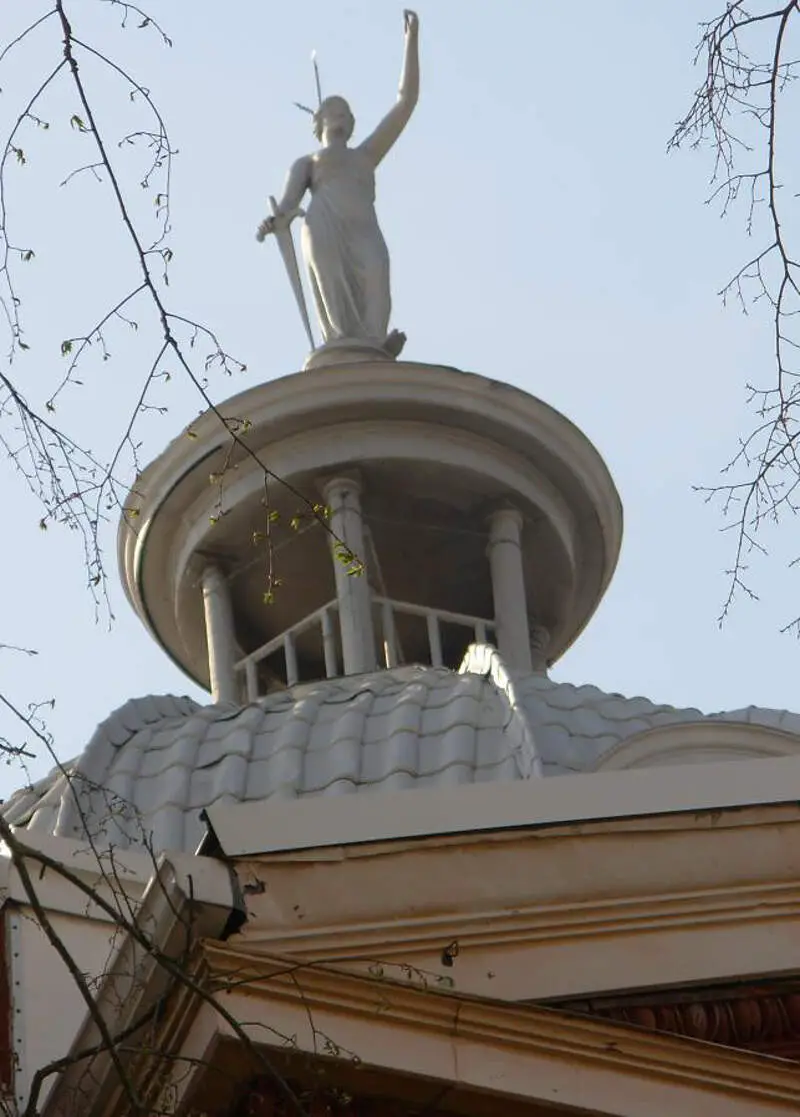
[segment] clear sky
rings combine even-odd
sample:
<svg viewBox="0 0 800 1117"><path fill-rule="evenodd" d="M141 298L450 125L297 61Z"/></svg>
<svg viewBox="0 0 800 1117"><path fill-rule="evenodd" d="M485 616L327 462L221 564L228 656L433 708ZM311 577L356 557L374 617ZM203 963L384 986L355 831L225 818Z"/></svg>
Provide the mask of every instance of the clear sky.
<svg viewBox="0 0 800 1117"><path fill-rule="evenodd" d="M741 221L722 221L703 204L711 161L699 154L665 155L666 142L700 75L691 66L699 19L717 10L706 2L545 4L537 0L429 0L421 5L422 94L410 127L378 173L378 211L393 260L394 324L409 334L406 356L506 379L557 407L584 430L606 459L624 502L626 525L621 561L609 591L589 628L553 671L555 678L710 711L752 704L796 708L797 643L778 629L799 610L798 574L786 564L796 527L787 522L772 562L753 569L760 602L740 601L721 632L717 624L733 542L691 485L714 481L747 421L744 382L771 376L769 321L722 308L716 293L749 251ZM120 12L97 0L70 2L75 34L129 65L160 105L178 153L173 170L170 307L210 324L249 370L230 380L212 372L209 389L217 400L302 366L305 338L273 243L258 246L253 233L292 160L313 146L308 119L292 102L315 100L309 53L318 51L324 91L349 97L361 136L394 101L402 53L402 9L386 0L308 0L298 5L158 1L149 6L175 42L168 50L151 30L120 29ZM150 640L112 578L113 624L94 612L75 535L57 527L39 531L40 511L8 464L3 467L0 641L37 649L36 658L0 650L3 691L20 703L55 697L48 721L63 759L82 750L98 722L129 697L150 693L198 693ZM58 187L72 168L92 159L92 138L69 126L79 107L66 77L37 111L52 125L24 136L27 164L9 170L8 201L15 241L37 252L20 279L29 350L12 369L33 401L45 398L63 369L61 340L81 334L137 281L136 263L104 186L85 173ZM119 322L108 334L109 361L94 356L82 367L82 384L59 403L58 420L101 454L108 454L155 349L152 312L140 305L137 331ZM0 108L2 127L60 58L57 25L46 25L7 63ZM174 372L158 398L169 413L144 416L141 458L146 463L199 411L198 399ZM111 140L143 125L139 108L89 60L83 73ZM110 144L135 213L152 230L154 206L138 183L144 165L134 150ZM29 0L3 0L3 38L48 7ZM115 570L115 522L104 533L107 562ZM3 795L23 778L10 767L0 783Z"/></svg>

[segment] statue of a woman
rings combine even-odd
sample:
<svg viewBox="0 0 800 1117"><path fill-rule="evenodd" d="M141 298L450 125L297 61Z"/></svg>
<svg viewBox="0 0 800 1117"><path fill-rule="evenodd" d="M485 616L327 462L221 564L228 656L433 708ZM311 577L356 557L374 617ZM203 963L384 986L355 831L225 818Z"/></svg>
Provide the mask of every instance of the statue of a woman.
<svg viewBox="0 0 800 1117"><path fill-rule="evenodd" d="M419 89L418 16L412 11L404 11L405 44L404 61L397 101L371 134L356 147L347 146L356 122L345 98L338 96L325 97L313 117L314 132L321 145L319 150L294 162L276 213L260 223L258 240L275 231L282 217L290 222L307 190L312 196L306 210L301 242L325 344L351 340L398 355L406 336L388 329L391 306L388 252L375 213L375 169L394 144L405 127L417 102Z"/></svg>

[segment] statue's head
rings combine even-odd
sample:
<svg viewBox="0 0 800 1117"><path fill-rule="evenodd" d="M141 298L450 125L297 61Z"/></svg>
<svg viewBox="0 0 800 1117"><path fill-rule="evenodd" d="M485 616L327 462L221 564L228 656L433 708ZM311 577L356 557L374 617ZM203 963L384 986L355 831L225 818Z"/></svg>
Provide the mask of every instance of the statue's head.
<svg viewBox="0 0 800 1117"><path fill-rule="evenodd" d="M313 131L318 141L322 141L325 134L334 135L341 135L346 142L352 135L355 124L355 119L348 103L342 96L334 95L325 98L313 116Z"/></svg>

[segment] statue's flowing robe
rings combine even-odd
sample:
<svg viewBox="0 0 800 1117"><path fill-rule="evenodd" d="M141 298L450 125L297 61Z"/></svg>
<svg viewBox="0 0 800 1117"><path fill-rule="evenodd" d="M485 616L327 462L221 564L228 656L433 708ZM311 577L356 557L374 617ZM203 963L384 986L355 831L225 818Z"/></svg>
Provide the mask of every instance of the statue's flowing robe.
<svg viewBox="0 0 800 1117"><path fill-rule="evenodd" d="M366 154L356 148L337 153L342 157L313 163L310 204L307 209L302 235L302 250L308 268L324 342L347 338L365 340L382 345L386 338L391 308L388 251L378 224L374 206L375 192L374 166Z"/></svg>

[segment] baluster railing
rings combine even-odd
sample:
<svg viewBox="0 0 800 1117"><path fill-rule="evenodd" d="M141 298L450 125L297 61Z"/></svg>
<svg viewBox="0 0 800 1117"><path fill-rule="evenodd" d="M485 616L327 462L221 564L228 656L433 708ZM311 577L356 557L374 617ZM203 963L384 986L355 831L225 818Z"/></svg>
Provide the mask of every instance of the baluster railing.
<svg viewBox="0 0 800 1117"><path fill-rule="evenodd" d="M381 618L384 652L384 660L386 668L392 668L398 665L397 642L393 606L391 600L385 599L381 602Z"/></svg>
<svg viewBox="0 0 800 1117"><path fill-rule="evenodd" d="M321 615L321 627L326 677L331 678L338 676L338 661L335 634L333 624L333 612L331 608L325 608Z"/></svg>
<svg viewBox="0 0 800 1117"><path fill-rule="evenodd" d="M443 663L441 636L441 632L438 617L432 612L426 616L430 659L431 665L435 667L441 667Z"/></svg>
<svg viewBox="0 0 800 1117"><path fill-rule="evenodd" d="M256 661L251 658L245 659L246 688L248 701L255 701L258 696L258 686Z"/></svg>
<svg viewBox="0 0 800 1117"><path fill-rule="evenodd" d="M259 696L258 665L282 650L285 663L285 685L294 686L301 681L297 650L297 639L301 634L318 627L326 678L338 677L339 662L335 619L339 604L335 598L235 663L236 672L244 675L247 701L255 701ZM494 623L487 619L414 604L374 595L373 602L380 610L385 667L392 668L398 665L401 659L396 623L396 615L406 615L423 619L426 623L429 661L433 667L444 666L442 625L452 625L472 633L476 643L486 643L494 629Z"/></svg>
<svg viewBox="0 0 800 1117"><path fill-rule="evenodd" d="M290 629L284 634L283 641L287 686L294 686L298 681L298 667L296 649L292 630Z"/></svg>

